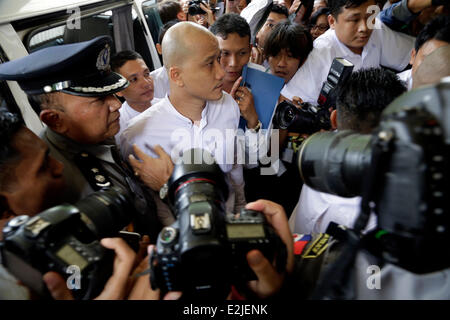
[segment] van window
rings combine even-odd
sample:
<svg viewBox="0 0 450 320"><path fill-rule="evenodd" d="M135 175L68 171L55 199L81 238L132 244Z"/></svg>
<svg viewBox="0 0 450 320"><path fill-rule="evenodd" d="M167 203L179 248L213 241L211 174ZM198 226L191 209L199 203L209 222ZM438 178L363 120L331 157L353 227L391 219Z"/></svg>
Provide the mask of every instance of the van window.
<svg viewBox="0 0 450 320"><path fill-rule="evenodd" d="M79 24L80 28L76 28L76 25L70 25L66 23L62 25L46 29L38 28L30 32L24 40L25 46L29 52L32 52L46 47L65 44L87 41L102 35L109 35L114 40L112 18L112 11L106 11L106 12L87 17L81 18ZM114 47L111 51L115 52Z"/></svg>
<svg viewBox="0 0 450 320"><path fill-rule="evenodd" d="M46 47L90 40L98 36L104 35L108 35L114 40L113 13L110 9L104 12L81 18L79 24L80 28L73 28L74 23L70 20L71 24L60 19L59 24L55 21L53 26L49 28L49 21L46 21L45 26L32 28L26 35L23 42L29 53ZM131 16L133 23L134 50L141 54L150 70L154 70L154 64L145 37L146 33L142 24L133 8L131 12ZM151 34L156 44L159 30L155 29L155 35ZM114 41L111 50L112 55L116 52L115 41ZM151 3L156 6L156 0L152 0ZM156 10L157 17L160 22L159 16Z"/></svg>

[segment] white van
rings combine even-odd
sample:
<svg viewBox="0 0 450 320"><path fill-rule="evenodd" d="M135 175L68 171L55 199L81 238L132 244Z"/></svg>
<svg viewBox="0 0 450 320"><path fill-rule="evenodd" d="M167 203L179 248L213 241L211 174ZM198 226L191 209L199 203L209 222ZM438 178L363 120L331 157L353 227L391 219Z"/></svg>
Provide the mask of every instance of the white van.
<svg viewBox="0 0 450 320"><path fill-rule="evenodd" d="M89 40L100 35L110 35L113 39L112 53L127 49L135 50L141 54L151 70L161 67L161 61L155 47L162 24L156 8L156 0L14 0L0 1L0 63L16 59L24 56L31 52L45 47ZM27 126L38 135L44 127L37 114L31 106L25 94L15 81L0 81L0 103L2 107L5 103L11 111L21 112Z"/></svg>

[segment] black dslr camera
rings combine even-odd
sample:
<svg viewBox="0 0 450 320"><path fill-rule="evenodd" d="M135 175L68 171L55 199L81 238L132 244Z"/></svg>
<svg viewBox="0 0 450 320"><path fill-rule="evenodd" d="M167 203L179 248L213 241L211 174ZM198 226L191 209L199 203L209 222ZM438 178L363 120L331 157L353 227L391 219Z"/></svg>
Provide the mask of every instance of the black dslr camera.
<svg viewBox="0 0 450 320"><path fill-rule="evenodd" d="M42 275L49 271L57 272L66 278L68 285L76 299L91 299L99 295L112 272L114 252L103 247L99 242L100 238L116 236L121 229L128 224L131 220L127 214L132 208L132 204L119 189L112 189L98 191L81 200L75 205L64 204L48 209L33 217L23 215L10 220L3 230L3 241L0 245L3 265L15 276L34 292L43 297L49 294L47 289L42 280Z"/></svg>
<svg viewBox="0 0 450 320"><path fill-rule="evenodd" d="M315 106L309 103L301 103L300 109L288 101L284 101L277 105L273 120L274 128L283 129L288 129L293 132L308 134L320 131L322 129L327 130L331 130L330 115L330 108L334 109L336 102L336 93L338 86L344 82L352 72L354 65L344 58L335 58L332 63L327 78L322 87L317 101L319 105Z"/></svg>
<svg viewBox="0 0 450 320"><path fill-rule="evenodd" d="M200 7L200 4L204 1L198 0L193 0L188 2L188 14L194 16L192 15L205 14L207 13Z"/></svg>
<svg viewBox="0 0 450 320"><path fill-rule="evenodd" d="M404 94L395 100L383 111L380 124L373 134L360 134L348 130L336 132L317 133L309 137L303 144L299 152L298 164L303 181L311 187L320 191L334 194L345 197L362 196L361 213L355 224L355 229L359 232L364 229L371 211L377 213L377 235L373 241L380 257L384 260L412 272L420 274L433 272L450 267L450 257L447 253L447 247L450 242L450 206L448 201L450 194L450 82L446 80L435 86L420 88Z"/></svg>
<svg viewBox="0 0 450 320"><path fill-rule="evenodd" d="M274 118L274 127L281 129L289 129L290 131L307 134L311 134L321 130L322 129L327 130L331 130L330 115L330 111L326 108L315 106L309 103L302 103L300 108L297 107L289 101L283 101L277 105L277 109Z"/></svg>
<svg viewBox="0 0 450 320"><path fill-rule="evenodd" d="M278 271L281 272L285 269L287 254L285 246L272 227L267 223L263 214L256 211L244 210L237 216L225 213L225 202L228 197L228 186L223 173L210 154L200 149L192 149L184 153L183 162L176 164L169 182L169 202L178 220L172 225L163 229L158 238L156 248L150 257L151 275L150 280L153 289L160 288L163 292L172 291L183 291L183 298L198 300L221 300L226 298L232 284L239 286L256 277L248 265L245 254L253 249L258 249L271 261L275 260Z"/></svg>

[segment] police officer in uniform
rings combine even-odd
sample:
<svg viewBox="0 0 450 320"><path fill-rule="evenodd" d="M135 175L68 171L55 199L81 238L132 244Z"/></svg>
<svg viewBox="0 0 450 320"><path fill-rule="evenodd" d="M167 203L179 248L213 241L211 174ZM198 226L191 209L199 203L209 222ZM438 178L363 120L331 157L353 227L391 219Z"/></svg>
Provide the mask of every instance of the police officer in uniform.
<svg viewBox="0 0 450 320"><path fill-rule="evenodd" d="M110 70L109 60L112 41L110 37L102 36L89 41L46 48L32 53L25 57L0 65L0 79L17 81L20 86L29 96L31 102L39 107L41 120L48 126L41 136L49 146L52 156L64 163L64 176L67 186L66 197L60 201L76 202L89 194L104 188L117 187L126 192L135 209L135 213L129 212L133 220L134 231L151 236L149 241L154 242L161 227L157 214L152 191L141 183L122 159L114 143L114 136L119 130L119 110L121 103L113 94L126 88L129 84L125 78Z"/></svg>

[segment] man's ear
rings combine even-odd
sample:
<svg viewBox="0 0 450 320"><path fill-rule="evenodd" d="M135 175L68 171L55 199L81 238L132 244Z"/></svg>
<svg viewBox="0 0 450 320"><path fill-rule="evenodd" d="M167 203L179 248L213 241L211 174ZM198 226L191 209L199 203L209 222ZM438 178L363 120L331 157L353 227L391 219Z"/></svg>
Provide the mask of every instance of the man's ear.
<svg viewBox="0 0 450 320"><path fill-rule="evenodd" d="M333 110L330 115L330 118L331 126L333 130L337 129L337 110Z"/></svg>
<svg viewBox="0 0 450 320"><path fill-rule="evenodd" d="M409 64L412 65L414 64L414 61L416 57L417 53L414 47L411 52L411 56Z"/></svg>
<svg viewBox="0 0 450 320"><path fill-rule="evenodd" d="M157 43L156 45L156 49L159 55L162 55L162 49L161 44Z"/></svg>
<svg viewBox="0 0 450 320"><path fill-rule="evenodd" d="M63 112L58 110L52 109L45 109L41 111L40 116L41 121L43 121L49 128L58 133L64 133L68 130L66 121L64 121L64 117Z"/></svg>
<svg viewBox="0 0 450 320"><path fill-rule="evenodd" d="M168 71L169 78L172 82L176 83L176 85L180 87L184 87L184 82L182 78L182 73L179 67L175 66L169 68L169 73Z"/></svg>
<svg viewBox="0 0 450 320"><path fill-rule="evenodd" d="M179 13L178 11L176 18L177 16L177 19L181 21L185 21L187 20L187 16L185 12L184 11L180 11Z"/></svg>
<svg viewBox="0 0 450 320"><path fill-rule="evenodd" d="M336 20L332 14L329 14L327 17L328 23L330 26L330 28L335 29L335 26Z"/></svg>

